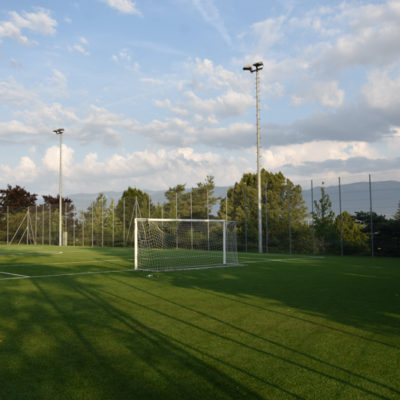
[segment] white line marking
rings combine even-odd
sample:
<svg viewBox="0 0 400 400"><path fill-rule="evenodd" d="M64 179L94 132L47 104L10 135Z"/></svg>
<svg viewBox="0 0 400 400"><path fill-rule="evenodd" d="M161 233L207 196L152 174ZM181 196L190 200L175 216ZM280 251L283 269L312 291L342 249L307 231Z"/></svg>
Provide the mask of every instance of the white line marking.
<svg viewBox="0 0 400 400"><path fill-rule="evenodd" d="M50 278L64 276L84 275L95 274L99 274L118 273L135 271L135 269L125 269L127 270L114 271L116 270L104 271L80 272L74 273L55 274L49 275L23 276L23 275L7 278L0 278L0 282L2 280L9 280L24 279L45 278Z"/></svg>
<svg viewBox="0 0 400 400"><path fill-rule="evenodd" d="M0 274L10 275L20 277L29 278L29 276L25 275L17 274L6 272L0 271Z"/></svg>

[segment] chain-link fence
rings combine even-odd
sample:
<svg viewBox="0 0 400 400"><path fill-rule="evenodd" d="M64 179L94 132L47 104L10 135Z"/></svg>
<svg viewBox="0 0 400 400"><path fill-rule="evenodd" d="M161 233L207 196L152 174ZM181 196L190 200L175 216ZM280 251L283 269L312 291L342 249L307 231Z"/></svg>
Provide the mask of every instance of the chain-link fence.
<svg viewBox="0 0 400 400"><path fill-rule="evenodd" d="M382 182L375 184L367 177L365 182L345 186L339 177L336 186L314 185L311 179L308 188L298 186L286 179L282 185L270 182L263 186L262 223L263 252L274 252L294 254L383 255L400 256L400 228L399 211L400 187ZM134 246L134 217L224 219L237 220L238 251L258 251L257 189L254 181L238 183L224 194L217 196L213 193L186 192L172 197L163 204L154 204L149 200L145 203L137 198L121 198L116 205L104 196L99 196L87 209L78 211L71 205L64 207L62 214L62 245L75 246ZM0 244L13 244L59 245L59 205L46 204L24 208L4 207L0 213Z"/></svg>

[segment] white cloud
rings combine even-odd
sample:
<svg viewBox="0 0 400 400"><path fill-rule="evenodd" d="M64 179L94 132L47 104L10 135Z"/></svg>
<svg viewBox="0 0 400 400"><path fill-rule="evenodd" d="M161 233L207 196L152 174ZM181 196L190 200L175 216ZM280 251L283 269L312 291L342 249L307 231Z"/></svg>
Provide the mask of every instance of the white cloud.
<svg viewBox="0 0 400 400"><path fill-rule="evenodd" d="M140 82L152 85L162 85L164 83L161 79L145 77L146 78L140 78Z"/></svg>
<svg viewBox="0 0 400 400"><path fill-rule="evenodd" d="M89 56L90 54L90 53L86 48L85 50L84 46L78 43L77 43L67 47L70 52L77 52L83 54L81 55Z"/></svg>
<svg viewBox="0 0 400 400"><path fill-rule="evenodd" d="M104 182L107 182L107 190L118 190L125 189L128 185L146 189L165 189L178 183L185 183L190 187L203 180L209 174L214 175L219 185L229 184L241 177L243 167L248 168L248 163L246 159L222 156L212 152L200 153L191 148L185 147L168 151L164 150L153 151L149 150L140 151L125 155L115 154L106 159L100 159L97 153L88 153L80 163L75 161L71 168L71 174L65 181L66 188L70 193L80 191L89 192L104 191Z"/></svg>
<svg viewBox="0 0 400 400"><path fill-rule="evenodd" d="M400 36L400 14L398 11L398 1L389 1L389 2L377 5L372 4L360 5L355 5L343 3L335 10L337 15L334 21L339 25L350 27L350 32L346 32L343 28L343 34L337 38L336 42L326 47L326 48L315 61L318 68L322 67L328 71L337 72L343 68L360 65L367 66L379 66L387 64L400 59L398 40Z"/></svg>
<svg viewBox="0 0 400 400"><path fill-rule="evenodd" d="M211 115L215 114L221 117L225 117L242 115L247 111L248 107L254 104L254 98L250 95L233 91L234 90L228 90L227 92L215 98L203 99L199 97L192 91L185 92L185 95L188 100L188 107L196 112L206 115Z"/></svg>
<svg viewBox="0 0 400 400"><path fill-rule="evenodd" d="M276 170L286 165L297 166L312 162L316 163L331 160L347 160L351 158L362 157L373 159L379 158L382 155L375 149L375 145L364 142L345 142L329 140L317 140L306 143L278 146L272 146L268 149L262 152L263 163L265 167Z"/></svg>
<svg viewBox="0 0 400 400"><path fill-rule="evenodd" d="M126 69L134 72L138 72L140 69L140 64L137 62L131 62L131 57L127 49L122 49L116 54L112 55L112 60L116 63L121 65Z"/></svg>
<svg viewBox="0 0 400 400"><path fill-rule="evenodd" d="M131 130L138 126L137 122L123 117L122 115L114 114L103 108L92 105L90 108L88 116L84 119L79 121L79 127L75 128L72 135L82 143L90 143L97 140L101 140L107 145L115 146L121 143L121 131Z"/></svg>
<svg viewBox="0 0 400 400"><path fill-rule="evenodd" d="M274 45L283 37L283 33L282 26L286 20L286 16L281 16L277 18L268 18L260 22L254 23L251 27L252 33L257 39L258 46L256 47L256 51L260 54L264 54L268 49Z"/></svg>
<svg viewBox="0 0 400 400"><path fill-rule="evenodd" d="M377 109L387 109L398 110L400 106L400 73L397 74L397 77L391 78L389 70L373 70L368 75L368 81L360 91L370 107Z"/></svg>
<svg viewBox="0 0 400 400"><path fill-rule="evenodd" d="M193 4L200 13L205 21L214 27L219 33L227 44L231 45L231 39L229 34L226 28L223 20L216 5L215 6L214 0L192 0Z"/></svg>
<svg viewBox="0 0 400 400"><path fill-rule="evenodd" d="M12 120L5 122L0 122L0 137L12 143L22 143L25 136L29 136L27 137L38 135L39 131L37 128L30 125L17 120Z"/></svg>
<svg viewBox="0 0 400 400"><path fill-rule="evenodd" d="M193 62L193 59L186 63L186 68L191 74L192 78L191 87L199 89L214 89L228 88L237 91L244 91L248 86L246 77L239 68L237 73L225 68L221 65L216 65L210 60L206 58L204 59L196 58Z"/></svg>
<svg viewBox="0 0 400 400"><path fill-rule="evenodd" d="M101 0L102 2L119 11L126 14L131 14L135 15L142 16L142 14L137 8L136 3L131 1L132 0Z"/></svg>
<svg viewBox="0 0 400 400"><path fill-rule="evenodd" d="M10 182L15 182L21 185L21 184L33 182L39 178L39 172L37 167L35 163L27 156L23 156L20 160L18 165L12 167L8 165L0 164L0 181L1 185L10 184Z"/></svg>
<svg viewBox="0 0 400 400"><path fill-rule="evenodd" d="M60 146L53 146L46 149L45 155L42 159L42 163L46 168L46 169L50 171L54 171L58 172L59 168ZM63 176L67 177L71 175L71 167L73 164L73 159L74 149L62 143L62 160Z"/></svg>
<svg viewBox="0 0 400 400"><path fill-rule="evenodd" d="M17 41L22 44L29 45L34 43L22 34L22 30L29 30L35 33L39 33L43 35L50 35L55 33L55 27L57 26L57 22L50 16L50 11L41 8L39 11L31 13L23 12L20 14L16 12L10 12L11 19L8 21L4 21L0 22L0 44L2 39L6 37Z"/></svg>
<svg viewBox="0 0 400 400"><path fill-rule="evenodd" d="M337 108L341 106L344 100L345 94L344 90L339 89L339 85L337 81L328 81L324 82L316 82L312 83L309 87L305 87L298 91L292 95L292 101L294 105L299 106L304 104L308 102L319 102L324 106Z"/></svg>
<svg viewBox="0 0 400 400"><path fill-rule="evenodd" d="M64 91L67 87L67 79L65 75L60 71L56 69L53 69L53 75L50 79L50 83L56 87L58 89Z"/></svg>
<svg viewBox="0 0 400 400"><path fill-rule="evenodd" d="M4 104L12 104L18 106L25 106L37 100L37 94L31 91L26 90L23 85L11 78L7 81L0 81L0 102Z"/></svg>

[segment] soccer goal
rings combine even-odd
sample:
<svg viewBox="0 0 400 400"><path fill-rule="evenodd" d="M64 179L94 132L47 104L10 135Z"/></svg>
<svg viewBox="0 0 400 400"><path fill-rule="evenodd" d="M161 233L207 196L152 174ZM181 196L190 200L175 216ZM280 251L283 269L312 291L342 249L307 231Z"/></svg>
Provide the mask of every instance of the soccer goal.
<svg viewBox="0 0 400 400"><path fill-rule="evenodd" d="M223 220L174 219L135 218L135 257L135 269L153 271L222 267L239 265L238 261L236 231L236 222Z"/></svg>

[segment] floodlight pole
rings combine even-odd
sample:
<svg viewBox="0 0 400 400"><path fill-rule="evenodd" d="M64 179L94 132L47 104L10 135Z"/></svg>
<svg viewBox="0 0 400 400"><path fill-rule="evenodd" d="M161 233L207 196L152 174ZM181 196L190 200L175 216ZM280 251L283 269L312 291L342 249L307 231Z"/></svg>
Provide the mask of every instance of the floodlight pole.
<svg viewBox="0 0 400 400"><path fill-rule="evenodd" d="M63 230L62 221L62 134L64 131L63 127L62 129L57 129L52 132L57 133L55 134L59 135L60 140L60 144L59 171L59 246L62 246L63 242L63 235L62 228Z"/></svg>
<svg viewBox="0 0 400 400"><path fill-rule="evenodd" d="M259 71L263 69L263 62L260 61L253 64L252 66L250 65L243 67L243 70L246 70L252 73L256 71L256 105L257 127L257 189L258 211L258 252L261 253L263 252L262 239L262 213L261 190L261 179L260 156L260 131L259 124L260 120L259 115Z"/></svg>

